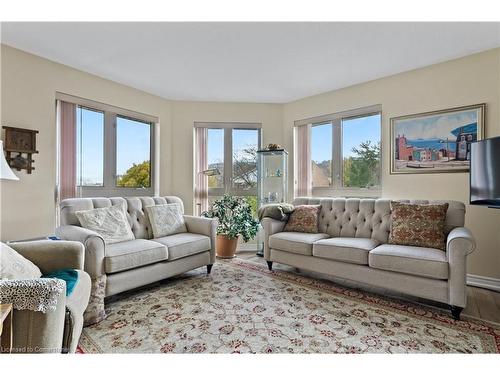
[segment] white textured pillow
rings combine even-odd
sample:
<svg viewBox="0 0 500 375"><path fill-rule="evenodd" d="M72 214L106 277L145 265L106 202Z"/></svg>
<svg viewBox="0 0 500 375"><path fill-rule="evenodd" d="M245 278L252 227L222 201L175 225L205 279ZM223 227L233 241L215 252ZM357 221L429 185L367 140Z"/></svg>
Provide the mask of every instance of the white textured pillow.
<svg viewBox="0 0 500 375"><path fill-rule="evenodd" d="M39 268L29 260L25 258L10 247L3 243L0 243L0 279L6 279L10 280L17 279L32 279L41 277L42 274Z"/></svg>
<svg viewBox="0 0 500 375"><path fill-rule="evenodd" d="M121 205L113 205L115 206L82 211L76 211L75 213L81 224L84 228L94 231L103 237L106 244L108 244L131 240L135 239L125 213L125 208Z"/></svg>
<svg viewBox="0 0 500 375"><path fill-rule="evenodd" d="M172 204L157 205L146 207L146 209L152 227L154 238L162 237L174 234L187 232L187 231L180 205L176 203Z"/></svg>

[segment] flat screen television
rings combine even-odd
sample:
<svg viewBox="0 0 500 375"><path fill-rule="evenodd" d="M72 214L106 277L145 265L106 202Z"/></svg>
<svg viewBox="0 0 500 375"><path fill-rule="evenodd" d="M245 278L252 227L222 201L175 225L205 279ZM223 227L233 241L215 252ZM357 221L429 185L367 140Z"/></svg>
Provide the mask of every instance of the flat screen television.
<svg viewBox="0 0 500 375"><path fill-rule="evenodd" d="M483 205L491 207L500 208L500 137L496 137L475 142L471 144L470 163L470 203L476 205Z"/></svg>

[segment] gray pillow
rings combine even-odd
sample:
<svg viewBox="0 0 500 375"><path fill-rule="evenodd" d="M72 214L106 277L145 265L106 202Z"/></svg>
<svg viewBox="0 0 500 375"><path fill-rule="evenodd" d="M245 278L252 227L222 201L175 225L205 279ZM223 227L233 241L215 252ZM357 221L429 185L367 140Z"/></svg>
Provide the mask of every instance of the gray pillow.
<svg viewBox="0 0 500 375"><path fill-rule="evenodd" d="M174 234L187 232L187 230L182 212L181 206L177 203L171 204L157 205L146 207L146 208L153 232L154 238L158 238Z"/></svg>
<svg viewBox="0 0 500 375"><path fill-rule="evenodd" d="M96 232L103 238L106 244L108 244L131 240L135 239L125 213L125 209L123 205L113 205L115 206L82 211L76 211L75 213L80 222L81 226L85 228Z"/></svg>
<svg viewBox="0 0 500 375"><path fill-rule="evenodd" d="M42 274L39 268L29 260L25 258L10 247L3 243L0 243L0 279L4 280L25 279L32 279L41 277Z"/></svg>

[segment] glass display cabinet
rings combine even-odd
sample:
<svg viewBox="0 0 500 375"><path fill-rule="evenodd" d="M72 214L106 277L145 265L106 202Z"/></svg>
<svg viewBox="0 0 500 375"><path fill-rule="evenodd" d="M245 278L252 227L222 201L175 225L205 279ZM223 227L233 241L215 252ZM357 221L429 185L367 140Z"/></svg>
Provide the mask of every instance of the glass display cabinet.
<svg viewBox="0 0 500 375"><path fill-rule="evenodd" d="M258 208L266 204L281 203L286 201L288 194L288 152L283 149L270 150L264 149L257 152L258 156L257 165L257 183L258 187L257 196L257 202ZM257 255L263 256L263 242L258 235L258 248Z"/></svg>

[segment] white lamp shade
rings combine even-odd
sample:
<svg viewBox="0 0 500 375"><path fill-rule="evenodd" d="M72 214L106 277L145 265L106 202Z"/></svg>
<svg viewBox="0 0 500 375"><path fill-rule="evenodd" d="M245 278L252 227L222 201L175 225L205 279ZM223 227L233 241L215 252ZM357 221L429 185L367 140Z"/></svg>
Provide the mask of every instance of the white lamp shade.
<svg viewBox="0 0 500 375"><path fill-rule="evenodd" d="M0 148L1 152L0 159L0 179L3 180L19 180L19 179L13 172L7 163L3 151L3 141L0 140Z"/></svg>

